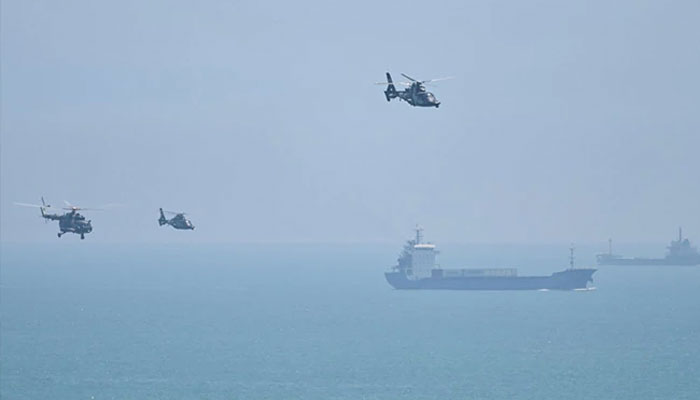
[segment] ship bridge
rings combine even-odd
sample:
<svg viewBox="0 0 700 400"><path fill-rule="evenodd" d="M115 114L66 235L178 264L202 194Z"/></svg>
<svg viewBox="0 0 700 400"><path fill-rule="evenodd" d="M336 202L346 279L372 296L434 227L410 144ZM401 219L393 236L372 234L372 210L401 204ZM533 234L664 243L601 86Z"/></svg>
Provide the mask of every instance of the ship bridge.
<svg viewBox="0 0 700 400"><path fill-rule="evenodd" d="M411 260L412 260L411 266L412 274L415 278L423 278L430 277L435 266L436 262L436 256L437 252L435 250L436 246L434 244L418 243L413 246L412 256Z"/></svg>

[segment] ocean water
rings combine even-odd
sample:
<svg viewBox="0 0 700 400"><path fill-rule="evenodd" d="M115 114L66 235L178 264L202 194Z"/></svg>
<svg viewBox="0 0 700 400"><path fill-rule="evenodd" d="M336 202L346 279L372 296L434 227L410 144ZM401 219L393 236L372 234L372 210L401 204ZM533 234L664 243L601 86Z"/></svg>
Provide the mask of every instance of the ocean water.
<svg viewBox="0 0 700 400"><path fill-rule="evenodd" d="M640 399L700 399L700 267L602 267L595 275L594 290L570 292L547 291L503 292L395 291L387 285L381 273L395 261L400 245L192 245L184 246L98 245L85 240L38 246L3 244L0 256L0 394L3 399ZM521 275L553 272L567 266L568 246L444 245L439 261L444 267L481 266L518 267ZM578 251L579 264L592 264L594 248ZM640 253L662 253L664 248L640 248Z"/></svg>

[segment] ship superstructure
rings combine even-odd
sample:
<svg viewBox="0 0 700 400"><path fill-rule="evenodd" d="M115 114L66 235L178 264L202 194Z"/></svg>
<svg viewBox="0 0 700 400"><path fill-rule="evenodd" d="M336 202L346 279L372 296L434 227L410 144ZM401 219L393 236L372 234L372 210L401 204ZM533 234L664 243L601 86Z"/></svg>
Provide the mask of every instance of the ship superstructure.
<svg viewBox="0 0 700 400"><path fill-rule="evenodd" d="M390 285L397 289L440 289L463 290L523 290L556 289L562 290L585 289L592 278L595 269L587 268L573 268L573 246L571 250L570 268L547 276L518 276L517 270L513 268L479 268L445 269L439 267L436 263L436 259L438 252L434 244L422 242L422 228L416 228L416 234L415 239L407 241L392 271L384 274Z"/></svg>
<svg viewBox="0 0 700 400"><path fill-rule="evenodd" d="M667 253L664 258L626 258L620 255L613 254L612 249L612 240L609 240L609 248L607 253L598 254L596 257L598 265L666 265L670 266L677 265L700 265L700 254L695 246L692 246L688 238L683 238L682 228L679 228L678 235L678 240L672 240L670 244L667 248Z"/></svg>
<svg viewBox="0 0 700 400"><path fill-rule="evenodd" d="M403 271L406 275L416 279L431 277L432 270L436 268L436 257L439 253L436 249L435 245L430 243L423 243L422 234L422 228L417 227L415 231L415 239L407 241L397 261L396 269Z"/></svg>

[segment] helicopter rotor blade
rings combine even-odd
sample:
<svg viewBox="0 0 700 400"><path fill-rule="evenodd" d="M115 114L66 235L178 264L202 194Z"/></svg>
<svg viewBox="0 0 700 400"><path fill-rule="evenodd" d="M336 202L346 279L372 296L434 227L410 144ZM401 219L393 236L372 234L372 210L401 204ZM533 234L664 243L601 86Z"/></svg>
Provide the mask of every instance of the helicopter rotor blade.
<svg viewBox="0 0 700 400"><path fill-rule="evenodd" d="M51 206L46 205L48 206L34 204L17 202L14 202L15 205L19 206L37 208L47 208Z"/></svg>
<svg viewBox="0 0 700 400"><path fill-rule="evenodd" d="M412 84L408 82L377 82L374 84L379 85L389 85L393 84L396 85L409 86Z"/></svg>
<svg viewBox="0 0 700 400"><path fill-rule="evenodd" d="M401 73L402 76L408 79L413 82L419 82L415 79L410 77L403 73Z"/></svg>
<svg viewBox="0 0 700 400"><path fill-rule="evenodd" d="M175 212L173 211L163 210L163 212L168 214L175 215L184 215L182 216L188 215L187 213L183 212Z"/></svg>
<svg viewBox="0 0 700 400"><path fill-rule="evenodd" d="M105 211L105 209L99 208L87 208L75 206L71 206L73 207L65 207L61 208L64 210L75 211L83 210L88 211Z"/></svg>
<svg viewBox="0 0 700 400"><path fill-rule="evenodd" d="M64 200L67 206L62 208L63 210L74 211L82 210L95 211L105 211L114 208L124 206L119 203L110 203L96 207L83 207L72 204L68 201Z"/></svg>
<svg viewBox="0 0 700 400"><path fill-rule="evenodd" d="M442 77L444 78L439 78L422 81L421 83L430 83L434 82L447 80L454 79L454 77Z"/></svg>

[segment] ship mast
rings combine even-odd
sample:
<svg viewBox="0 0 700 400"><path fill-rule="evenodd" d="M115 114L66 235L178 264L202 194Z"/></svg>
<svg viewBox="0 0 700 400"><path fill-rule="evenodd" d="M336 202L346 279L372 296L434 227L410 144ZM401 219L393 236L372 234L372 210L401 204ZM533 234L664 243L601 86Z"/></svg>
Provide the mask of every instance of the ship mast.
<svg viewBox="0 0 700 400"><path fill-rule="evenodd" d="M612 240L613 239L609 238L609 255L612 255Z"/></svg>
<svg viewBox="0 0 700 400"><path fill-rule="evenodd" d="M569 249L570 251L570 269L574 269L574 248L575 250L573 243L572 243Z"/></svg>
<svg viewBox="0 0 700 400"><path fill-rule="evenodd" d="M423 228L418 225L416 225L416 227L415 232L416 230L416 235L415 244L421 244L422 242L422 234Z"/></svg>
<svg viewBox="0 0 700 400"><path fill-rule="evenodd" d="M679 242L683 241L682 240L682 227L679 227Z"/></svg>

